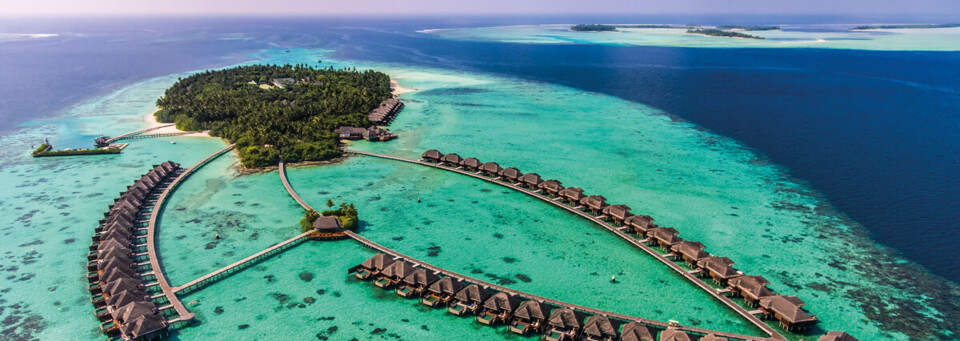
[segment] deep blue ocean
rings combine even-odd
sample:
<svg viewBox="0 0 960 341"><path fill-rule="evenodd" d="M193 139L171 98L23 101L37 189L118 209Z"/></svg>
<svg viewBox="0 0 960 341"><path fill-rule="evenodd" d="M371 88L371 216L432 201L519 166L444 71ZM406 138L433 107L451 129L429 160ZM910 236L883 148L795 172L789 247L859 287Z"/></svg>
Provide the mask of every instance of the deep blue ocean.
<svg viewBox="0 0 960 341"><path fill-rule="evenodd" d="M0 133L8 132L27 121L53 116L77 102L147 78L247 61L249 54L264 48L329 48L337 59L399 63L488 73L553 83L616 96L658 108L676 117L738 140L770 157L768 161L785 167L796 179L807 182L841 211L868 229L872 238L899 251L943 277L960 282L960 266L950 253L960 242L960 52L901 52L811 49L713 49L584 45L537 45L443 40L415 31L432 28L594 21L602 22L733 23L835 23L866 22L872 19L829 17L702 17L622 18L533 17L487 18L258 18L250 19L200 18L50 18L0 20L0 33L58 33L58 37L0 45ZM245 39L219 40L225 33L241 33Z"/></svg>

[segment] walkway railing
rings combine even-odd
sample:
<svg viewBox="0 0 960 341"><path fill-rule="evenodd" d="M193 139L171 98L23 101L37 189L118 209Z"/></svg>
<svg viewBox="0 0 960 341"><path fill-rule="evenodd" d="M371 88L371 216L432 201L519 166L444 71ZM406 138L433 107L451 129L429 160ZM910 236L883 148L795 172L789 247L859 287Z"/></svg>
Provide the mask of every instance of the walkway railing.
<svg viewBox="0 0 960 341"><path fill-rule="evenodd" d="M292 198L296 200L305 210L310 211L314 209L308 204L294 191L287 178L285 170L285 165L283 161L281 161L278 166L281 179L284 186Z"/></svg>
<svg viewBox="0 0 960 341"><path fill-rule="evenodd" d="M368 152L347 150L348 153L370 156L436 168L461 174L513 189L524 193L584 218L599 225L662 262L695 285L699 287L766 333L775 339L786 339L778 331L768 325L762 320L753 315L749 311L722 294L708 284L665 257L655 250L613 226L607 224L600 219L577 209L556 201L552 198L500 180L480 175L469 171L447 167L432 163L395 156Z"/></svg>
<svg viewBox="0 0 960 341"><path fill-rule="evenodd" d="M246 266L256 263L290 247L294 246L305 240L314 231L309 231L277 244L250 256L210 273L180 286L171 288L172 292L179 294L186 294L210 284L214 280L218 280L223 278Z"/></svg>
<svg viewBox="0 0 960 341"><path fill-rule="evenodd" d="M179 316L177 319L168 321L172 324L181 321L186 321L194 319L194 315L190 313L176 295L175 291L170 286L163 272L160 260L156 248L157 243L156 238L157 231L156 229L158 220L163 207L169 195L187 178L194 172L217 157L233 149L235 145L231 144L200 161L192 167L188 169L177 177L159 196L150 214L150 218L147 229L147 242L148 254L151 267L164 295L175 310Z"/></svg>
<svg viewBox="0 0 960 341"><path fill-rule="evenodd" d="M107 143L109 143L132 136L142 134L147 132L156 130L172 126L176 124L165 124L151 127L130 132L113 137L107 140Z"/></svg>

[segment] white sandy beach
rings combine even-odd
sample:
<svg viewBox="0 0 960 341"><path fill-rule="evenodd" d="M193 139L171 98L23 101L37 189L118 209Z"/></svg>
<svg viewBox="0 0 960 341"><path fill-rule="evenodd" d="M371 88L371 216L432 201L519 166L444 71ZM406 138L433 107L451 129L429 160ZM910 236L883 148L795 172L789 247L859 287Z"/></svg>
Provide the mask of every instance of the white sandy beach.
<svg viewBox="0 0 960 341"><path fill-rule="evenodd" d="M405 93L416 91L418 90L416 89L411 89L402 87L397 81L393 80L390 81L392 92L395 95L399 95Z"/></svg>
<svg viewBox="0 0 960 341"><path fill-rule="evenodd" d="M159 108L152 112L151 112L145 116L145 120L147 123L149 128L155 127L168 124L169 123L161 123L156 120L154 113L159 110ZM150 132L150 134L159 134L168 133L183 132L174 126L170 126L155 130ZM184 135L181 136L196 137L211 137L207 131L202 131Z"/></svg>

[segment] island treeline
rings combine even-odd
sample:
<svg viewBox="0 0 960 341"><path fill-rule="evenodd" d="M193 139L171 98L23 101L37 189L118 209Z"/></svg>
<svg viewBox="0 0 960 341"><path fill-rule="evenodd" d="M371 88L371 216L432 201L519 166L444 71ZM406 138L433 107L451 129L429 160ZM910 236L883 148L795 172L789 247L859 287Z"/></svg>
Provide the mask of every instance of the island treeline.
<svg viewBox="0 0 960 341"><path fill-rule="evenodd" d="M710 36L723 37L739 38L758 39L765 39L764 37L756 36L733 31L727 31L716 29L692 28L688 29L686 33L693 34L698 34Z"/></svg>
<svg viewBox="0 0 960 341"><path fill-rule="evenodd" d="M319 69L303 65L252 65L199 73L178 80L156 103L160 109L155 115L160 122L175 123L179 130L210 130L210 135L222 137L236 144L244 167L260 167L278 164L281 157L287 162L316 161L329 159L341 155L334 129L340 126L369 126L366 115L391 95L389 75L379 72L329 68Z"/></svg>
<svg viewBox="0 0 960 341"><path fill-rule="evenodd" d="M778 30L781 28L778 26L761 26L739 25L720 25L715 28L722 30L730 30L737 29L747 31L765 31Z"/></svg>
<svg viewBox="0 0 960 341"><path fill-rule="evenodd" d="M580 24L571 26L570 31L587 32L595 32L614 31L616 30L616 26L611 25L595 24Z"/></svg>
<svg viewBox="0 0 960 341"><path fill-rule="evenodd" d="M896 25L863 25L852 28L852 30L858 30L881 29L911 29L934 28L949 28L960 27L960 24L898 24Z"/></svg>

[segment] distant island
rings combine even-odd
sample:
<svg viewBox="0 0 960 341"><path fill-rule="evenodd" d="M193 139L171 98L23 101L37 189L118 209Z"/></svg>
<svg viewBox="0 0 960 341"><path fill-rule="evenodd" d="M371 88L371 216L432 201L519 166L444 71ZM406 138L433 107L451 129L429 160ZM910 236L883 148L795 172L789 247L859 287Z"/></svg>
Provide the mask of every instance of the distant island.
<svg viewBox="0 0 960 341"><path fill-rule="evenodd" d="M709 36L724 37L736 38L759 39L765 39L764 37L756 36L733 31L726 31L718 29L690 28L685 33L692 34L696 34Z"/></svg>
<svg viewBox="0 0 960 341"><path fill-rule="evenodd" d="M616 31L617 27L612 25L592 24L580 24L569 27L571 31L582 32L599 32Z"/></svg>
<svg viewBox="0 0 960 341"><path fill-rule="evenodd" d="M866 25L856 26L850 30L860 30L883 29L918 29L941 28L949 28L960 27L960 24L900 24L896 25Z"/></svg>
<svg viewBox="0 0 960 341"><path fill-rule="evenodd" d="M349 70L317 69L304 65L250 65L221 70L203 72L180 79L156 102L159 109L155 114L157 121L176 124L177 129L189 131L209 130L211 136L218 136L236 144L243 167L253 168L275 165L282 159L286 162L319 161L341 156L338 135L333 130L341 126L370 126L367 115L383 101L391 97L390 77L382 72Z"/></svg>
<svg viewBox="0 0 960 341"><path fill-rule="evenodd" d="M778 26L756 26L734 25L720 25L715 28L722 30L733 30L756 31L765 31L778 30L781 28Z"/></svg>

